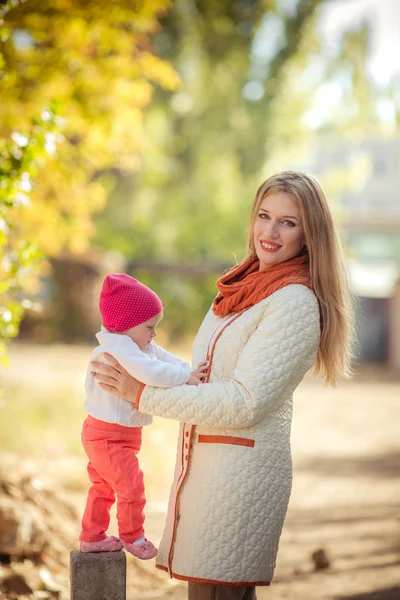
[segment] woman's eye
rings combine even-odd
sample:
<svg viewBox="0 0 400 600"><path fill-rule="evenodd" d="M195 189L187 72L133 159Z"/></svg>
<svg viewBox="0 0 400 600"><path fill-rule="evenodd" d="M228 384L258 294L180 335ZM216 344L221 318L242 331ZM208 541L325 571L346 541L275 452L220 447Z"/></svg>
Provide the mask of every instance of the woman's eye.
<svg viewBox="0 0 400 600"><path fill-rule="evenodd" d="M295 225L296 224L288 220L286 220L282 222L284 223L284 224L289 226L290 227L294 227Z"/></svg>
<svg viewBox="0 0 400 600"><path fill-rule="evenodd" d="M263 219L266 218L270 218L268 217L270 216L265 213L259 213L258 216Z"/></svg>

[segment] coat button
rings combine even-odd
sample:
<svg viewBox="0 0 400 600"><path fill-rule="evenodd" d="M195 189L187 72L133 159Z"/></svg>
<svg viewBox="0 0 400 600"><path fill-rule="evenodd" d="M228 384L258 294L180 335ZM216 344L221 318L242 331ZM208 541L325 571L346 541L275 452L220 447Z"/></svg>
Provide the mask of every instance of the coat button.
<svg viewBox="0 0 400 600"><path fill-rule="evenodd" d="M188 437L189 436L189 432L187 431L186 430L185 436Z"/></svg>

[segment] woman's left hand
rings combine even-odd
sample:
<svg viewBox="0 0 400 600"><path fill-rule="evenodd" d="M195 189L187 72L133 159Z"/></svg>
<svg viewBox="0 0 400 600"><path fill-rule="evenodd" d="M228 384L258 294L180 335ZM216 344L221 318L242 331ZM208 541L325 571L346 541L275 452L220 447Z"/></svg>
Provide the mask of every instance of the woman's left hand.
<svg viewBox="0 0 400 600"><path fill-rule="evenodd" d="M105 358L111 365L106 365L96 361L91 362L93 369L91 374L99 384L101 388L110 393L123 398L131 403L135 403L136 397L141 385L141 383L127 372L111 354L104 353Z"/></svg>

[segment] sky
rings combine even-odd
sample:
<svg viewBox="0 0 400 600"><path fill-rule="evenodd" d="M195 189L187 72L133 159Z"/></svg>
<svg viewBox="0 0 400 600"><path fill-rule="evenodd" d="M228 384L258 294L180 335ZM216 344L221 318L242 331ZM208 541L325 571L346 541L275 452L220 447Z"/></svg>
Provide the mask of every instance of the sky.
<svg viewBox="0 0 400 600"><path fill-rule="evenodd" d="M334 49L343 29L349 28L359 21L366 19L372 23L372 40L369 64L369 69L372 76L379 85L387 85L395 74L400 75L400 0L334 0L325 6L322 12L320 24L321 31L328 44Z"/></svg>
<svg viewBox="0 0 400 600"><path fill-rule="evenodd" d="M336 55L343 32L366 20L372 25L371 44L368 62L368 70L372 78L383 91L388 87L395 76L400 77L400 0L332 0L322 6L319 27L321 37L324 41L325 55ZM341 84L334 79L319 86L309 109L304 116L304 123L311 128L318 128L326 121L340 103L343 97L344 90ZM377 109L382 123L386 126L388 131L393 131L396 126L396 112L393 100L382 97L377 102Z"/></svg>

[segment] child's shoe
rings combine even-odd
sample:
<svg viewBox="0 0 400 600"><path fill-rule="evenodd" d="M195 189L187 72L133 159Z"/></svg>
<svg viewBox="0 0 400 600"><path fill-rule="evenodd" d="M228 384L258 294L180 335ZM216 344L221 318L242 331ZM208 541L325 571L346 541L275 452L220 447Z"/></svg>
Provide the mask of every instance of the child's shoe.
<svg viewBox="0 0 400 600"><path fill-rule="evenodd" d="M81 542L80 547L80 552L113 552L122 550L123 546L119 538L113 536L109 536L104 539L99 541L93 542Z"/></svg>
<svg viewBox="0 0 400 600"><path fill-rule="evenodd" d="M141 537L134 542L129 543L121 540L123 546L129 553L138 558L144 560L152 559L156 556L158 551L156 547L149 541L145 537Z"/></svg>

